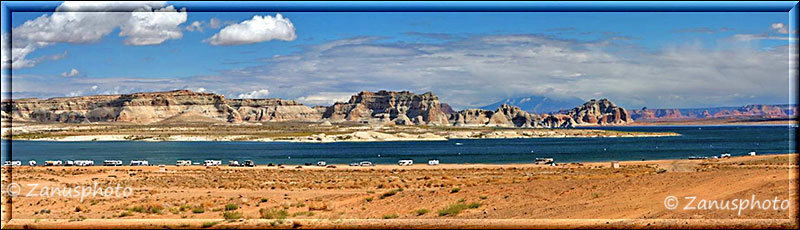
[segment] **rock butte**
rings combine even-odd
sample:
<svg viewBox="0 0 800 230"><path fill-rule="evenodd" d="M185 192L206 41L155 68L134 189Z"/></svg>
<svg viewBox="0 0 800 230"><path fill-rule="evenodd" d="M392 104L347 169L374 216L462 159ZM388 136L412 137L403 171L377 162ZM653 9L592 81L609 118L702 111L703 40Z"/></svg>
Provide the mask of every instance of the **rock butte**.
<svg viewBox="0 0 800 230"><path fill-rule="evenodd" d="M310 107L294 101L276 98L266 99L227 99L222 95L184 90L127 94L119 95L104 95L42 99L19 99L2 101L2 118L6 120L36 122L80 123L101 122L122 122L138 124L191 122L229 122L233 123L252 122L308 121L319 122L354 122L376 124L454 126L482 126L540 128L567 128L584 125L615 125L633 122L630 113L607 99L591 100L570 110L552 114L534 114L524 111L518 107L502 104L494 111L479 109L468 109L455 112L448 105L440 102L437 96L430 92L417 94L406 91L384 91L372 92L364 91L352 96L348 102L338 102L330 106L320 106Z"/></svg>

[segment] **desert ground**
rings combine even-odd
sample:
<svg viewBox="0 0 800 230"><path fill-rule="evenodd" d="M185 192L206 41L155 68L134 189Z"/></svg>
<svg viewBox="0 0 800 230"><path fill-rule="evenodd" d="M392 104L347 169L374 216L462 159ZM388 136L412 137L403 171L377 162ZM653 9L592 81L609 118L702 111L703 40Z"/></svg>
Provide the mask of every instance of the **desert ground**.
<svg viewBox="0 0 800 230"><path fill-rule="evenodd" d="M257 167L252 168L187 166L145 167L3 167L3 189L12 182L20 185L16 198L3 193L3 228L537 228L691 228L702 227L725 228L798 228L798 154L782 154L699 160L669 160L621 162L619 168L613 168L610 162L586 163L570 163L554 166L527 164L490 165L486 164L460 164L360 167L341 165L331 168L311 166ZM693 203L752 198L759 200L787 200L787 209L743 209L740 215L737 210L684 210L689 197L697 197ZM91 187L96 182L99 187L131 187L130 197L87 196L84 200L68 196L41 196L43 188ZM665 198L675 196L680 204L675 210L665 208ZM39 184L35 188L27 184Z"/></svg>

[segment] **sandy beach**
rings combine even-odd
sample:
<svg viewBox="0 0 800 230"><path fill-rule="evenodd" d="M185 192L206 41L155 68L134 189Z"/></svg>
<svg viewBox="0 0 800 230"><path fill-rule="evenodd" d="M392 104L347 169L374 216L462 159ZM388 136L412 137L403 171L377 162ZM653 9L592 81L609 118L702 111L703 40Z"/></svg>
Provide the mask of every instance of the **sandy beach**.
<svg viewBox="0 0 800 230"><path fill-rule="evenodd" d="M417 164L412 166L380 165L369 167L338 165L334 168L286 165L282 168L261 166L251 168L186 166L110 167L26 167L4 168L4 185L12 182L22 185L11 203L5 203L9 197L4 192L3 221L3 228L90 228L94 227L135 228L439 228L576 228L648 228L659 227L682 228L702 227L731 228L744 227L767 228L797 228L798 154L782 154L700 160L668 160L620 162L620 168L615 168L608 162L548 166L531 164L444 164L436 166ZM683 197L720 201L736 199L785 200L790 204L786 209L770 210L747 209L738 214L736 210L700 210L666 209L664 199L670 196L679 197L682 204L689 201ZM59 196L41 197L43 188L92 186L95 182L101 187L131 187L130 197L86 197L81 203L80 198Z"/></svg>

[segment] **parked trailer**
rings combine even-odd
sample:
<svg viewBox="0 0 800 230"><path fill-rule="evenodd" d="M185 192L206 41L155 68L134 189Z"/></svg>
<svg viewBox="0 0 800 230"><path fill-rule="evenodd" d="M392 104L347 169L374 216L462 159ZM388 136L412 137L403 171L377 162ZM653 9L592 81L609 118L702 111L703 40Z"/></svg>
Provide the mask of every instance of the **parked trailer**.
<svg viewBox="0 0 800 230"><path fill-rule="evenodd" d="M544 165L553 164L554 162L554 158L535 158L534 163L537 164L546 164Z"/></svg>
<svg viewBox="0 0 800 230"><path fill-rule="evenodd" d="M130 166L148 166L150 165L148 161L146 160L133 160L130 162Z"/></svg>
<svg viewBox="0 0 800 230"><path fill-rule="evenodd" d="M192 161L188 160L179 160L176 162L176 166L190 166L192 165Z"/></svg>
<svg viewBox="0 0 800 230"><path fill-rule="evenodd" d="M106 166L122 166L123 164L124 163L120 160L104 160L103 165Z"/></svg>
<svg viewBox="0 0 800 230"><path fill-rule="evenodd" d="M229 161L228 167L229 166L236 167L240 167L241 165L238 161L232 160L234 161Z"/></svg>
<svg viewBox="0 0 800 230"><path fill-rule="evenodd" d="M3 165L4 166L10 166L12 167L21 166L21 161L5 161Z"/></svg>
<svg viewBox="0 0 800 230"><path fill-rule="evenodd" d="M45 161L45 166L60 166L62 165L62 161Z"/></svg>
<svg viewBox="0 0 800 230"><path fill-rule="evenodd" d="M256 166L254 162L251 160L245 160L243 164L241 165L244 167L254 167Z"/></svg>
<svg viewBox="0 0 800 230"><path fill-rule="evenodd" d="M31 166L37 166L37 162L33 160L32 160L28 162L28 165Z"/></svg>
<svg viewBox="0 0 800 230"><path fill-rule="evenodd" d="M399 160L398 163L399 166L412 166L413 164L413 160L407 159L402 159L404 160Z"/></svg>
<svg viewBox="0 0 800 230"><path fill-rule="evenodd" d="M441 164L439 163L441 162L437 159L430 159L427 164L430 166L433 166Z"/></svg>
<svg viewBox="0 0 800 230"><path fill-rule="evenodd" d="M220 160L205 160L203 164L203 166L220 166L222 163L222 161Z"/></svg>
<svg viewBox="0 0 800 230"><path fill-rule="evenodd" d="M90 160L76 160L75 162L74 160L74 165L77 166L94 166L94 161Z"/></svg>

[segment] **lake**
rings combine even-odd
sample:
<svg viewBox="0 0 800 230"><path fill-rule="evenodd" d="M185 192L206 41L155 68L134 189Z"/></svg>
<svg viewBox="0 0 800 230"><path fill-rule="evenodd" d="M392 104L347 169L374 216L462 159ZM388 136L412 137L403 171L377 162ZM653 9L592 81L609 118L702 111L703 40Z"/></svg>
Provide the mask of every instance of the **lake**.
<svg viewBox="0 0 800 230"><path fill-rule="evenodd" d="M535 157L553 157L558 162L589 162L637 160L680 159L695 155L712 156L727 152L733 155L744 155L752 151L762 154L796 153L795 137L796 127L787 125L770 126L644 126L602 127L598 129L655 132L676 132L682 136L666 137L586 138L479 139L456 139L445 141L363 142L321 143L251 142L150 142L128 141L67 142L45 141L2 141L2 160L22 160L24 165L30 160L36 160L41 165L46 160L94 160L96 164L102 164L103 160L123 160L126 165L131 160L147 160L152 164L175 164L176 160L187 159L196 162L211 159L222 160L224 164L229 160L253 160L257 164L275 163L300 164L321 160L336 164L345 164L356 161L368 160L378 164L394 164L401 159L412 159L419 164L434 158L444 163L531 163Z"/></svg>

